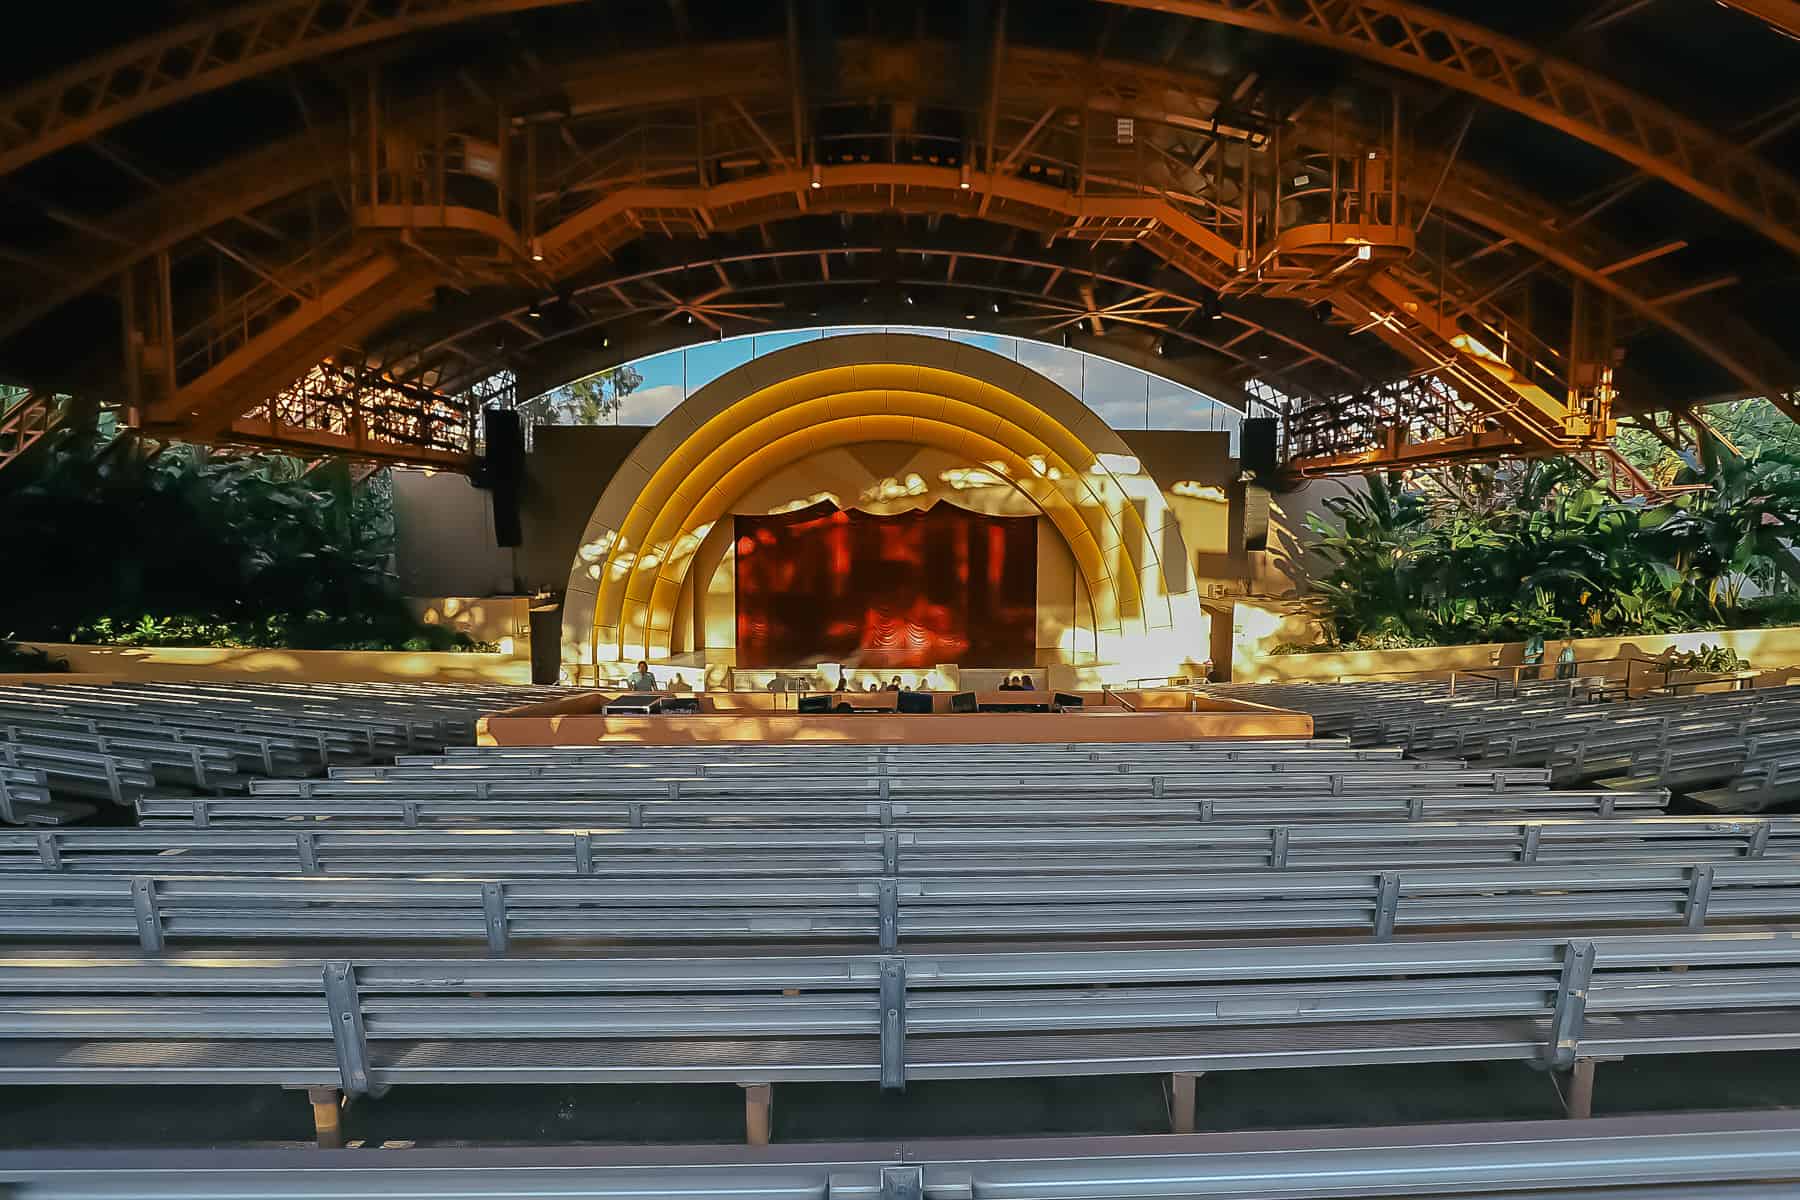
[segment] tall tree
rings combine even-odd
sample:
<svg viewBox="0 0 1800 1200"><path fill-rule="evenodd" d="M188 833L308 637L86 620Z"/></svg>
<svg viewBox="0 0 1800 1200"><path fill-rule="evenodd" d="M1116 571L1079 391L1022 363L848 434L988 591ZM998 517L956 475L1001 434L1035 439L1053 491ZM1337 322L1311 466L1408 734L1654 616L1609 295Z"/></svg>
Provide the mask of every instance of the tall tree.
<svg viewBox="0 0 1800 1200"><path fill-rule="evenodd" d="M625 399L643 384L643 376L634 366L624 364L572 382L547 393L537 401L538 410L546 424L580 425L616 424Z"/></svg>

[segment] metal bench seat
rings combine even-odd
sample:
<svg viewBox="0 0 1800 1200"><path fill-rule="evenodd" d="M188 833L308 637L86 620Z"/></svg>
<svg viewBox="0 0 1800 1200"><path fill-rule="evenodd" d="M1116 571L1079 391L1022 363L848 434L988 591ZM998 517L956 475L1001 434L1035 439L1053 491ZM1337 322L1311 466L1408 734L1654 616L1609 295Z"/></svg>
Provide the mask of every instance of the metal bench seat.
<svg viewBox="0 0 1800 1200"><path fill-rule="evenodd" d="M1362 933L1384 940L1398 933L1481 929L1576 930L1605 926L1659 926L1690 930L1730 924L1800 922L1800 860L1741 862L1225 873L924 876L870 872L862 877L781 878L721 875L702 880L572 878L544 879L190 877L176 874L121 876L50 874L0 876L0 938L135 940L147 953L194 942L478 943L503 954L522 942L649 943L818 940L895 946L963 939L1008 942L1081 936L1223 938L1323 932Z"/></svg>
<svg viewBox="0 0 1800 1200"><path fill-rule="evenodd" d="M533 779L609 781L656 773L688 778L756 780L771 777L893 778L940 775L1004 775L1036 770L1054 775L1157 774L1240 774L1270 772L1298 772L1442 777L1471 769L1468 763L1339 756L1320 753L1210 758L1189 754L1145 755L1126 758L1092 760L1021 752L1015 756L972 757L962 762L891 762L830 759L817 761L745 762L641 756L600 763L589 761L554 763L532 761L477 763L447 760L429 765L408 762L385 766L336 766L327 773L331 780L482 780ZM1541 783L1542 773L1515 778Z"/></svg>
<svg viewBox="0 0 1800 1200"><path fill-rule="evenodd" d="M142 737L43 729L31 726L0 725L0 737L14 742L87 751L104 755L118 755L140 760L148 764L158 782L177 784L202 790L217 790L240 783L233 756L216 748L167 740L154 740Z"/></svg>
<svg viewBox="0 0 1800 1200"><path fill-rule="evenodd" d="M93 815L96 810L93 805L53 798L48 773L39 768L15 766L0 761L0 821L13 825L44 826L58 826Z"/></svg>
<svg viewBox="0 0 1800 1200"><path fill-rule="evenodd" d="M1723 1200L1724 1196L1783 1196L1800 1169L1800 1121L1787 1112L1618 1117L1577 1123L1523 1122L1190 1135L1178 1137L919 1142L840 1143L788 1149L775 1156L734 1147L364 1148L350 1155L282 1148L183 1150L36 1150L0 1152L0 1180L21 1200L62 1200L126 1194L159 1198L256 1195L274 1200L372 1200L445 1194L450 1182L463 1200L513 1200L554 1186L593 1200L714 1200L747 1195L835 1200L900 1200L904 1197L1041 1197L1230 1196L1240 1200L1308 1200L1345 1194L1339 1182L1353 1179L1365 1194L1479 1200L1513 1194L1603 1200Z"/></svg>
<svg viewBox="0 0 1800 1200"><path fill-rule="evenodd" d="M1756 933L1608 934L1574 939L1541 935L1187 947L710 957L307 959L216 952L149 959L38 951L0 954L0 1081L24 1084L251 1082L340 1086L355 1094L410 1083L860 1080L900 1088L910 1080L1199 1071L1425 1061L1536 1061L1565 1070L1582 1057L1800 1048L1800 941L1788 930Z"/></svg>
<svg viewBox="0 0 1800 1200"><path fill-rule="evenodd" d="M106 800L119 805L129 805L153 789L156 781L150 765L141 759L61 747L0 739L0 764L38 769L56 798L73 797Z"/></svg>
<svg viewBox="0 0 1800 1200"><path fill-rule="evenodd" d="M720 826L686 830L485 828L480 831L319 827L287 830L272 827L95 829L0 833L0 872L299 874L400 876L442 871L489 877L564 875L707 877L714 874L817 875L904 871L908 874L1201 871L1646 861L1701 862L1800 856L1800 819L1620 818L1602 820L1545 819L1351 823L1259 823L957 826L881 829Z"/></svg>
<svg viewBox="0 0 1800 1200"><path fill-rule="evenodd" d="M1418 770L1381 764L1323 765L1293 770L1276 763L1167 768L1151 763L1144 772L1123 772L1112 764L1025 772L1016 767L981 770L861 768L844 774L824 767L791 770L766 768L689 770L646 768L597 773L548 771L540 774L462 772L250 781L252 797L341 798L395 796L534 799L542 797L793 798L898 798L902 796L1053 796L1071 792L1151 796L1226 793L1279 786L1285 790L1311 790L1330 795L1397 791L1494 791L1540 788L1549 782L1543 767L1473 769L1459 764L1448 770Z"/></svg>
<svg viewBox="0 0 1800 1200"><path fill-rule="evenodd" d="M911 826L882 829L724 826L684 829L526 829L495 827L446 833L425 829L344 828L329 824L292 829L273 827L86 829L0 834L0 872L295 874L401 876L443 871L489 878L546 875L703 878L725 874L802 877L903 871L907 874L1153 872L1650 861L1701 862L1800 856L1800 819L1619 818L1603 820L1465 820L1373 823L1041 824Z"/></svg>
<svg viewBox="0 0 1800 1200"><path fill-rule="evenodd" d="M1280 789L1245 787L1239 794L1207 785L1200 790L1171 789L1159 796L1153 788L1070 788L1066 798L1027 798L976 788L911 793L900 799L779 798L739 794L713 799L617 799L572 797L549 787L532 793L510 788L506 799L478 799L456 794L464 785L399 793L320 797L142 797L136 806L144 824L181 823L201 827L282 822L417 826L541 825L553 826L623 825L653 827L690 825L771 826L818 824L877 828L894 824L1097 822L1190 820L1201 824L1223 821L1390 819L1400 821L1522 814L1556 815L1652 813L1667 807L1666 792L1493 790L1474 788L1432 791L1306 789L1304 781L1288 781Z"/></svg>

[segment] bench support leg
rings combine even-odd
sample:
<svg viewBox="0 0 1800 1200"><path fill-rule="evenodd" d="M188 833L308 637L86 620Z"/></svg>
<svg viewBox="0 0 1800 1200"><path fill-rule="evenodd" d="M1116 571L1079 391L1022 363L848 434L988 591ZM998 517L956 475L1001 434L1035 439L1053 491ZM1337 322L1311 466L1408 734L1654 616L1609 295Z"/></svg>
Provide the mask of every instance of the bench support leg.
<svg viewBox="0 0 1800 1200"><path fill-rule="evenodd" d="M312 1111L318 1146L323 1149L334 1149L343 1147L343 1136L341 1124L341 1094L337 1088L320 1086L307 1088Z"/></svg>
<svg viewBox="0 0 1800 1200"><path fill-rule="evenodd" d="M1566 1096L1564 1101L1566 1114L1570 1119L1587 1119L1591 1117L1596 1065L1596 1061L1592 1059L1578 1059L1566 1076Z"/></svg>
<svg viewBox="0 0 1800 1200"><path fill-rule="evenodd" d="M1171 1076L1171 1130L1176 1133L1194 1133L1196 1124L1196 1082L1203 1073L1191 1072L1173 1072Z"/></svg>
<svg viewBox="0 0 1800 1200"><path fill-rule="evenodd" d="M746 1142L752 1146L767 1146L770 1141L772 1122L772 1084L741 1084L745 1098Z"/></svg>

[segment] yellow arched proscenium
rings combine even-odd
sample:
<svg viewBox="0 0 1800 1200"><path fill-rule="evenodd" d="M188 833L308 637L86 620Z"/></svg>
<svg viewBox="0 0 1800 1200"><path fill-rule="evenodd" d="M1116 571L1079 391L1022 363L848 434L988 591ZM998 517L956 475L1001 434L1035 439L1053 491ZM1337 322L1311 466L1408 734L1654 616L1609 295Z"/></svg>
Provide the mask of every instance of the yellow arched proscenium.
<svg viewBox="0 0 1800 1200"><path fill-rule="evenodd" d="M750 488L785 465L834 446L877 440L927 445L965 456L1002 474L1046 516L1068 544L1091 605L1102 659L1151 665L1203 654L1198 605L1191 589L1170 590L1157 547L1182 545L1159 493L1114 432L1074 397L1035 372L983 349L920 335L868 334L804 343L747 363L698 391L654 428L610 481L584 534L564 602L565 658L582 663L666 658L683 580L705 535Z"/></svg>

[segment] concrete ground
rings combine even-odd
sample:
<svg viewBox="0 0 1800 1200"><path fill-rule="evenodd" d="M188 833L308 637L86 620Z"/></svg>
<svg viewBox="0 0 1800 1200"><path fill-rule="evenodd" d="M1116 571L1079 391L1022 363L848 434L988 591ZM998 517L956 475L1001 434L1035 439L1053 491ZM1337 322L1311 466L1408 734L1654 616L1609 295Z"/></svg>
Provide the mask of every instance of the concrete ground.
<svg viewBox="0 0 1800 1200"><path fill-rule="evenodd" d="M359 1099L344 1114L345 1134L354 1143L483 1144L740 1142L743 1137L743 1100L737 1087L715 1085L400 1087L381 1100ZM1109 1076L1079 1079L920 1083L892 1096L863 1084L794 1084L775 1087L774 1139L791 1142L930 1137L1154 1133L1168 1130L1166 1082L1162 1077ZM1203 1131L1549 1118L1561 1115L1549 1078L1518 1063L1250 1071L1211 1075L1198 1081L1196 1126ZM311 1139L310 1114L304 1093L249 1087L0 1088L0 1147L238 1145ZM1598 1067L1595 1115L1800 1106L1800 1053L1750 1053L1640 1059Z"/></svg>

